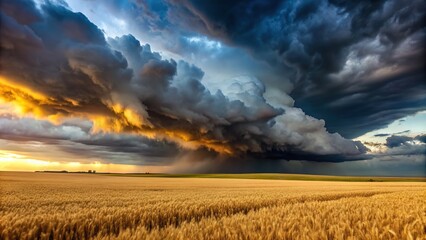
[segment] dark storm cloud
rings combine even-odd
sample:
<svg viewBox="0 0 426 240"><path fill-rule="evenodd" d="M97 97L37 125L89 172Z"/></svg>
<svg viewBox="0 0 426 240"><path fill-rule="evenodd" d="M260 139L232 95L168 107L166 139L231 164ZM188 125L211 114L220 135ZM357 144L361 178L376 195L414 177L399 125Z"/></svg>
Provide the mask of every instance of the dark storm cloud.
<svg viewBox="0 0 426 240"><path fill-rule="evenodd" d="M426 88L424 67L425 13L425 3L421 1L327 1L206 1L175 0L166 2L154 1L124 1L107 3L112 12L122 18L127 19L133 30L140 30L142 35L159 42L169 50L184 56L197 55L195 61L202 59L205 55L223 62L230 58L235 60L221 65L247 65L243 69L260 78L270 89L278 88L287 93L293 88L292 95L295 99L295 104L309 114L320 119L325 119L329 130L351 138L359 136L369 131L383 127L397 119L426 109ZM243 63L243 59L236 56L228 56L227 53L235 53L230 49L208 49L204 43L215 39L221 41L232 47L242 47L257 60L268 62L269 66L263 71L274 74L264 74L254 66L262 65L258 62ZM190 41L194 37L205 40L199 41ZM289 82L293 82L293 87L289 86Z"/></svg>
<svg viewBox="0 0 426 240"><path fill-rule="evenodd" d="M426 92L424 52L426 10L426 5L424 1L329 1L234 1L230 2L194 1L177 1L172 1L176 11L170 11L183 18L181 22L188 28L222 40L230 45L244 47L256 57L265 59L274 67L282 70L283 81L291 80L295 85L292 94L296 100L295 104L303 109L309 114L326 120L328 129L341 134L346 137L355 137L375 129L382 128L397 119L426 109ZM280 82L264 80L269 84L280 87Z"/></svg>
<svg viewBox="0 0 426 240"><path fill-rule="evenodd" d="M354 156L337 154L319 155L309 154L301 152L283 151L275 151L271 150L273 151L268 151L260 153L248 153L247 158L251 158L254 160L258 159L277 160L299 160L319 162L337 162L354 161L370 159L373 157L370 155L362 154ZM362 147L365 149L367 147Z"/></svg>
<svg viewBox="0 0 426 240"><path fill-rule="evenodd" d="M26 99L48 114L61 114L85 112L90 111L94 113L106 113L107 109L103 108L102 101L116 85L116 81L124 82L130 80L131 72L127 67L127 62L119 52L113 51L108 47L101 31L83 15L70 12L64 7L48 3L42 6L42 12L34 8L34 4L30 2L23 7L15 6L15 1L2 1L2 18L1 57L2 75L13 80L13 85L29 87L41 95L45 95L49 98L39 97L34 97ZM31 18L31 21L20 22L20 16L24 14L38 16L40 18ZM14 94L12 90L8 90L4 95L12 100Z"/></svg>
<svg viewBox="0 0 426 240"><path fill-rule="evenodd" d="M426 145L424 141L424 135L420 135L413 137L404 136L396 135L392 135L386 139L386 145L389 149L381 155L394 156L400 156L405 157L411 155L417 155L421 157L426 161Z"/></svg>
<svg viewBox="0 0 426 240"><path fill-rule="evenodd" d="M140 165L154 165L161 166L168 165L177 160L175 157L181 150L173 143L160 142L144 138L144 137L128 135L116 135L109 134L105 135L99 135L86 139L78 141L62 141L54 145L62 151L73 155L80 158L95 159L101 159L110 163Z"/></svg>
<svg viewBox="0 0 426 240"><path fill-rule="evenodd" d="M383 133L385 134L375 134L374 137L385 137L391 135L387 133Z"/></svg>
<svg viewBox="0 0 426 240"><path fill-rule="evenodd" d="M392 136L387 138L386 141L386 145L390 148L392 148L400 146L407 143L408 141L412 141L413 139L413 138L405 136L401 136L393 135Z"/></svg>
<svg viewBox="0 0 426 240"><path fill-rule="evenodd" d="M426 143L426 134L424 135L418 135L415 139L420 141L424 143Z"/></svg>
<svg viewBox="0 0 426 240"><path fill-rule="evenodd" d="M411 131L409 130L403 130L405 131L401 131L394 134L401 134L408 133Z"/></svg>
<svg viewBox="0 0 426 240"><path fill-rule="evenodd" d="M168 128L175 131L187 133L190 140L225 142L239 151L245 152L249 149L259 152L275 146L282 151L288 148L297 148L307 152L322 154L332 153L337 154L360 154L358 146L353 143L342 138L338 135L331 135L326 132L323 122L307 116L299 109L294 109L283 106L279 108L272 107L264 98L265 86L255 79L234 79L226 92L218 91L213 94L202 85L201 79L204 75L203 71L195 66L182 61L177 62L161 60L159 54L151 52L149 45L142 46L133 36L129 35L109 40L110 45L124 54L137 74L132 82L132 88L136 90L139 99L143 101L152 122L158 127L163 129ZM159 71L162 79L157 79ZM149 66L149 71L145 68ZM181 119L186 121L176 121Z"/></svg>
<svg viewBox="0 0 426 240"><path fill-rule="evenodd" d="M110 134L106 135L96 135L87 139L83 139L75 142L83 144L87 146L103 147L107 149L108 152L114 152L131 153L138 154L143 157L143 156L154 157L173 157L179 152L178 148L175 144L162 141L157 141L144 138L140 136L130 135L117 135Z"/></svg>
<svg viewBox="0 0 426 240"><path fill-rule="evenodd" d="M374 137L386 137L391 135L393 134L387 133L383 133L381 134L375 134ZM409 130L404 130L406 131L402 131L395 133L394 134L394 135L407 133L411 131Z"/></svg>
<svg viewBox="0 0 426 240"><path fill-rule="evenodd" d="M264 159L260 161L254 158L240 159L242 158L228 159L216 158L201 152L192 152L181 155L181 160L173 163L171 170L174 173L186 173L190 172L197 173L216 173L220 172L225 173L260 173L264 172L275 173L299 173L329 175L372 176L417 176L426 177L426 160L424 155L382 155L372 156L365 160L340 162L310 161L299 160L295 161L290 161L275 159ZM204 159L202 162L198 159Z"/></svg>
<svg viewBox="0 0 426 240"><path fill-rule="evenodd" d="M66 152L81 152L92 147L101 147L109 152L140 153L145 156L155 156L163 148L166 155L176 153L176 148L199 149L209 152L213 151L224 154L244 155L247 151L260 153L270 151L286 153L296 152L303 156L313 155L338 156L349 159L365 153L365 147L361 144L327 132L324 121L306 115L301 109L275 102L269 102L264 96L266 86L255 77L239 77L229 80L225 91L210 92L202 83L204 72L198 67L187 62L164 58L147 44L143 45L132 35L106 39L102 31L82 14L73 12L63 5L47 2L36 8L32 2L22 5L14 1L1 1L1 57L2 75L0 89L2 100L18 106L25 113L30 113L40 118L58 122L71 118L85 118L93 123L90 133L83 131L82 135L101 134L109 132L137 134L153 140L147 142L137 137L124 137L117 140L106 136L96 139L98 135L67 140L72 142L71 146L61 145ZM36 136L42 134L62 139L62 134L25 131L16 135ZM274 8L266 4L253 4L253 10L259 7L265 11ZM331 157L318 157L317 160L330 161ZM170 143L162 144L154 141L165 141ZM288 158L297 156L289 153ZM32 17L22 18L24 14ZM68 128L60 127L66 132Z"/></svg>
<svg viewBox="0 0 426 240"><path fill-rule="evenodd" d="M364 155L350 156L326 155L308 155L298 152L267 151L262 153L249 153L244 157L228 157L213 155L209 152L204 151L182 152L179 156L180 161L177 161L172 164L171 172L181 173L194 172L213 173L221 172L230 173L253 172L301 173L314 174L339 175L393 176L426 176L426 144L418 139L423 139L424 135L420 135L413 138L404 136L403 138L398 137L390 140L398 143L397 145L387 148L386 147L381 151ZM382 143L366 143L367 146L377 148L384 147Z"/></svg>

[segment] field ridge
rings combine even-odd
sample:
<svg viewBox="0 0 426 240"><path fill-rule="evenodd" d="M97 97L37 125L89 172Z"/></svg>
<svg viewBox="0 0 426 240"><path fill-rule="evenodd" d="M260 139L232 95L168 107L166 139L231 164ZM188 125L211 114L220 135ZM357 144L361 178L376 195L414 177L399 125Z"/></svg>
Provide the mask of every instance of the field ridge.
<svg viewBox="0 0 426 240"><path fill-rule="evenodd" d="M155 229L148 231L144 228L128 229L113 237L108 237L108 239L163 239L168 236L172 236L178 239L186 239L191 236L194 239L220 239L229 238L230 235L235 238L244 239L305 239L309 235L309 239L409 239L417 239L422 240L426 239L426 207L422 205L403 206L404 212L406 208L418 213L411 215L405 223L403 229L395 229L402 226L391 222L394 215L390 214L380 210L371 216L363 208L364 215L357 216L353 215L355 207L361 203L366 204L370 204L371 207L380 206L378 203L373 203L365 200L374 197L378 197L377 201L382 201L389 198L390 202L383 204L392 207L395 203L395 199L411 199L417 195L410 196L409 191L402 196L401 193L391 192L380 194L375 194L368 197L362 197L356 196L349 198L342 198L325 201L313 201L302 203L296 203L291 206L275 206L268 208L264 208L244 214L235 214L217 219L205 218L198 222L186 222L179 226L169 226L164 229ZM324 231L321 227L327 224L327 219L325 223L321 223L327 216L323 210L332 211L331 206L339 206L341 205L345 206L345 211L340 214L347 217L349 212L351 219L347 222L342 233L336 234L337 229L330 228L328 232ZM281 220L285 223L287 214L296 212L298 214L305 212L315 212L320 211L318 215L302 214L299 219L300 222L307 222L309 228L305 227L302 231L309 231L302 233L293 230L297 225L287 225L285 229L278 227L265 231L265 227L268 228L277 220ZM372 228L366 228L365 220L377 218L384 217L390 218L385 221L386 226L372 226ZM221 231L214 231L218 228L235 224L236 221L240 227L235 229L221 229ZM337 220L339 217L337 212L332 213ZM104 239L105 236L98 236L94 239ZM196 229L202 229L201 232L193 231ZM365 228L360 230L354 227L355 227ZM255 227L248 225L254 223ZM418 195L415 200L419 200ZM266 219L270 223L265 223Z"/></svg>
<svg viewBox="0 0 426 240"><path fill-rule="evenodd" d="M291 180L314 181L331 181L354 182L426 182L426 177L395 177L373 176L345 176L323 175L299 174L271 173L252 173L224 174L179 174L157 173L97 173L99 174L108 176L125 177L169 178L213 178L236 179L251 179L274 180Z"/></svg>
<svg viewBox="0 0 426 240"><path fill-rule="evenodd" d="M320 202L335 201L340 199L347 198L359 197L366 198L381 194L386 194L392 192L370 192L339 194L323 196L325 195L319 195L315 196L311 199L306 199L298 197L292 198L285 202L276 202L268 203L263 205L257 206L241 209L237 209L234 211L228 212L224 214L214 214L210 215L202 214L199 219L197 217L177 222L173 224L168 224L154 223L154 227L151 225L145 227L149 232L153 229L160 229L165 228L170 226L179 227L181 224L189 222L198 222L206 218L217 219L225 217L229 217L238 214L247 214L251 212L255 212L260 210L269 208L282 206L288 204L297 204L313 202Z"/></svg>

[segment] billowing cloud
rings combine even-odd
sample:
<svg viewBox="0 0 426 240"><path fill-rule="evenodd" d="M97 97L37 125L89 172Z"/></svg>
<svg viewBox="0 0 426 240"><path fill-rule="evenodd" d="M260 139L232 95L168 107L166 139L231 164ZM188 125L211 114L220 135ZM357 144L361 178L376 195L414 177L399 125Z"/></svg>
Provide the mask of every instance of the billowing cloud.
<svg viewBox="0 0 426 240"><path fill-rule="evenodd" d="M160 53L153 52L148 44L143 45L131 35L105 39L103 32L82 14L72 12L65 6L48 2L36 6L32 1L3 1L1 7L2 29L0 62L2 67L0 82L1 100L16 106L18 111L58 124L70 118L89 119L93 125L90 129L92 134L106 132L136 134L153 140L172 142L185 149L204 149L228 155L275 152L294 157L312 155L343 156L358 156L366 151L361 144L327 132L324 121L306 115L301 109L292 107L291 97L285 95L279 99L273 98L267 100L264 96L266 89L265 85L255 77L239 77L229 80L229 87L224 87L213 93L202 84L203 70L182 60L164 59ZM101 140L80 139L80 144L109 146ZM35 135L28 129L25 134ZM61 127L62 132L72 130ZM49 136L62 137L48 132ZM129 146L120 146L124 149Z"/></svg>
<svg viewBox="0 0 426 240"><path fill-rule="evenodd" d="M426 145L424 141L421 141L424 139L424 135L419 135L414 137L395 135L393 135L387 138L386 139L386 144L385 144L388 148L388 150L382 154L389 155L419 155L425 157L426 155Z"/></svg>
<svg viewBox="0 0 426 240"><path fill-rule="evenodd" d="M426 143L426 134L422 135L419 135L415 137L415 139L423 143Z"/></svg>
<svg viewBox="0 0 426 240"><path fill-rule="evenodd" d="M390 148L392 148L400 146L406 144L408 142L413 140L413 138L406 136L402 136L392 135L386 139L386 145Z"/></svg>
<svg viewBox="0 0 426 240"><path fill-rule="evenodd" d="M303 109L309 114L326 120L328 128L333 132L338 132L347 137L357 137L369 131L384 127L397 119L426 109L426 93L424 59L425 23L425 10L426 6L424 1L397 1L393 0L369 2L333 1L252 1L212 2L208 1L176 0L169 4L169 15L180 16L182 28L205 34L214 39L219 39L230 45L244 48L256 58L263 59L280 72L281 79L267 78L261 79L266 83L291 94L296 99L295 104ZM287 82L293 82L293 87L289 90Z"/></svg>

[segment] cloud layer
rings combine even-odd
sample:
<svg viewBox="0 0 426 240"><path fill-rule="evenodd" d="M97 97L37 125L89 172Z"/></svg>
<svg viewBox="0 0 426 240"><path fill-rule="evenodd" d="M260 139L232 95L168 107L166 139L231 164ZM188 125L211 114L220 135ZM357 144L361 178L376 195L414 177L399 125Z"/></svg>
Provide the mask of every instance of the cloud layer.
<svg viewBox="0 0 426 240"><path fill-rule="evenodd" d="M230 80L230 86L226 92L219 90L214 93L210 92L202 83L204 72L199 68L184 61L165 59L158 53L151 50L148 44L143 45L132 35L106 39L100 29L80 13L74 13L65 6L47 2L37 7L34 3L26 1L3 1L1 16L2 20L1 57L2 73L0 90L3 101L14 104L23 113L30 113L39 118L59 122L70 117L88 119L93 123L92 132L127 132L153 139L173 142L186 149L204 149L226 154L237 155L252 152L259 153L271 151L304 155L310 154L325 155L360 155L365 151L360 144L343 138L337 133L331 134L326 131L324 121L307 116L301 109L283 105L277 102L269 102L264 98L265 84L253 77L241 77Z"/></svg>

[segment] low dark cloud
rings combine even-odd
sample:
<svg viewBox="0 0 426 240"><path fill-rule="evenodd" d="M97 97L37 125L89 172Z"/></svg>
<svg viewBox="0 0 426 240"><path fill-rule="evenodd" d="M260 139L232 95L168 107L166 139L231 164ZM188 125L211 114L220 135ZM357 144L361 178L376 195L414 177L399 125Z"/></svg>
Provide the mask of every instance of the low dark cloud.
<svg viewBox="0 0 426 240"><path fill-rule="evenodd" d="M393 134L387 133L382 133L380 134L375 134L374 137L386 137L391 135ZM406 131L402 131L394 133L394 135L403 134L410 132L410 130L404 130Z"/></svg>
<svg viewBox="0 0 426 240"><path fill-rule="evenodd" d="M403 130L405 131L401 131L394 134L401 134L408 133L412 130Z"/></svg>
<svg viewBox="0 0 426 240"><path fill-rule="evenodd" d="M275 159L263 159L260 161L254 158L248 158L244 159L238 158L230 159L214 158L201 152L193 152L182 154L179 161L174 162L170 171L174 173L186 173L190 172L197 173L215 173L219 172L226 173L260 173L264 172L275 173L296 173L315 174L330 175L373 176L426 176L426 160L424 155L380 155L372 156L370 155L368 159L356 161L333 162L319 161L307 161L303 160L291 161ZM198 160L203 158L203 161Z"/></svg>
<svg viewBox="0 0 426 240"><path fill-rule="evenodd" d="M245 157L231 158L225 158L222 156L216 156L204 151L186 152L182 152L179 157L179 161L173 162L171 172L181 173L184 172L196 172L211 173L220 172L231 173L254 172L298 173L336 175L384 176L426 176L426 144L418 139L423 139L424 135L419 135L415 137L399 136L395 136L389 137L388 143L392 142L392 147L386 144L370 142L366 142L365 146L379 150L364 155L348 156L320 155L306 155L302 153L292 152L272 151L260 153L249 153Z"/></svg>
<svg viewBox="0 0 426 240"><path fill-rule="evenodd" d="M424 139L424 135L420 135L413 137L397 135L393 135L385 139L387 140L385 145L389 148L383 155L394 156L420 155L426 162L426 145Z"/></svg>
<svg viewBox="0 0 426 240"><path fill-rule="evenodd" d="M412 141L413 139L413 138L405 136L401 136L393 135L392 136L387 138L386 141L386 145L390 148L397 147L407 143L408 141Z"/></svg>
<svg viewBox="0 0 426 240"><path fill-rule="evenodd" d="M384 134L375 134L374 137L383 137L390 136L390 134L386 133L382 133Z"/></svg>
<svg viewBox="0 0 426 240"><path fill-rule="evenodd" d="M419 135L415 137L415 139L420 141L424 143L426 143L426 134L422 135Z"/></svg>

